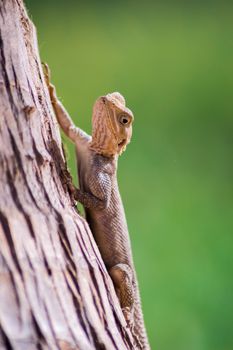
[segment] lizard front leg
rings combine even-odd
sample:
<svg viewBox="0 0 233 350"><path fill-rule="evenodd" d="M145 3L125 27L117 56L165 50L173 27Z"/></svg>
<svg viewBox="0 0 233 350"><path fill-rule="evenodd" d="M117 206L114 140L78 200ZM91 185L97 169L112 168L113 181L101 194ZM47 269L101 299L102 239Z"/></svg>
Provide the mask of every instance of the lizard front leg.
<svg viewBox="0 0 233 350"><path fill-rule="evenodd" d="M87 175L88 178L89 192L84 191L81 189L76 190L75 199L81 203L85 208L90 209L104 210L108 207L111 193L111 179L107 173L98 171L98 169L93 168L90 172L91 175Z"/></svg>
<svg viewBox="0 0 233 350"><path fill-rule="evenodd" d="M102 210L106 208L108 204L108 201L104 198L102 199L98 198L92 194L90 193L81 191L80 189L76 189L74 196L75 199L82 204L85 208L89 208L93 209Z"/></svg>
<svg viewBox="0 0 233 350"><path fill-rule="evenodd" d="M73 143L83 142L83 140L88 141L90 140L90 136L87 134L81 129L75 126L71 118L59 99L58 99L55 86L51 83L50 78L50 70L47 64L43 63L44 75L46 83L49 93L51 102L57 119L60 126L64 132L69 138Z"/></svg>

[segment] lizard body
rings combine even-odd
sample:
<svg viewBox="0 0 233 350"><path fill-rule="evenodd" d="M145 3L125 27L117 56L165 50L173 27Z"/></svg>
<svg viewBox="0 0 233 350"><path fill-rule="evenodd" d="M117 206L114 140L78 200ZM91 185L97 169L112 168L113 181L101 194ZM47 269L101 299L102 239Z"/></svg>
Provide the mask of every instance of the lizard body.
<svg viewBox="0 0 233 350"><path fill-rule="evenodd" d="M45 77L49 90L51 101L58 121L65 134L76 144L79 184L80 188L76 190L76 199L84 206L86 217L107 269L112 279L125 319L133 334L136 348L146 350L150 349L144 324L137 280L133 261L130 241L124 209L117 183L117 167L118 157L125 149L131 138L132 130L133 114L125 105L125 99L117 92L98 98L93 108L92 127L92 137L74 125L68 114L56 95L55 87L50 82L49 66L45 66Z"/></svg>

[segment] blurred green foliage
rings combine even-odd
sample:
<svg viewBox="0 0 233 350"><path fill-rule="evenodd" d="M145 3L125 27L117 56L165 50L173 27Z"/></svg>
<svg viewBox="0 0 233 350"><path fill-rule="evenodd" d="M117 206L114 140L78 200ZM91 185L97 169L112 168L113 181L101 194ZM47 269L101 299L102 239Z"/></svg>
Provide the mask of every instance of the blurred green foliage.
<svg viewBox="0 0 233 350"><path fill-rule="evenodd" d="M84 4L77 1L38 1L26 0L30 15L37 26L41 56L50 65L53 79L60 97L76 124L91 133L91 115L93 103L97 97L108 92L119 91L126 97L129 106L135 113L134 132L132 142L119 162L119 182L128 220L143 303L145 318L152 349L175 350L233 350L233 280L232 276L233 258L232 250L233 242L233 164L232 160L233 150L233 7L225 1L187 2L119 2L91 1ZM68 142L69 164L74 177L76 172L73 146Z"/></svg>

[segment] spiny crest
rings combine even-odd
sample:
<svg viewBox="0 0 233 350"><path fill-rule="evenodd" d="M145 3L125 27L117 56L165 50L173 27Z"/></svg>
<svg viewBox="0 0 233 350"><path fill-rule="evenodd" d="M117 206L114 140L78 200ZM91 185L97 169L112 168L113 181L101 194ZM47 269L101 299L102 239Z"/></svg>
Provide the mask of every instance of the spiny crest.
<svg viewBox="0 0 233 350"><path fill-rule="evenodd" d="M109 101L113 102L115 105L119 105L120 104L122 109L122 105L124 108L126 104L124 97L118 92L112 92L114 93L107 94L106 97Z"/></svg>

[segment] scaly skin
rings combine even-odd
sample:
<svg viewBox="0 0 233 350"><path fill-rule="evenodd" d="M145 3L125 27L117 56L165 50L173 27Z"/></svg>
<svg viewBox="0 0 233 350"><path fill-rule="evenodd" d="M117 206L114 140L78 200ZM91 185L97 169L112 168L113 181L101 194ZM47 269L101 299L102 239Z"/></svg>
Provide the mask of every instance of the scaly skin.
<svg viewBox="0 0 233 350"><path fill-rule="evenodd" d="M136 275L132 257L131 247L125 214L117 182L117 168L118 156L125 149L131 138L133 117L132 113L125 105L124 98L118 93L109 94L98 99L94 105L93 116L93 133L91 137L75 126L68 114L56 96L55 88L50 82L49 66L45 66L45 76L49 91L52 104L59 124L68 137L75 143L77 156L80 189L76 190L76 198L85 208L86 217L107 269L112 279L125 319L133 334L136 348L146 350L150 349L144 324Z"/></svg>

